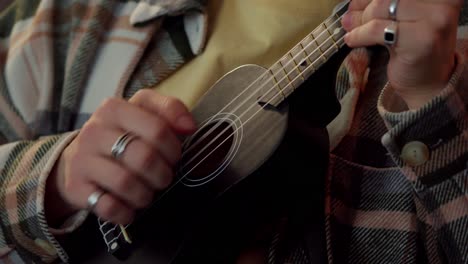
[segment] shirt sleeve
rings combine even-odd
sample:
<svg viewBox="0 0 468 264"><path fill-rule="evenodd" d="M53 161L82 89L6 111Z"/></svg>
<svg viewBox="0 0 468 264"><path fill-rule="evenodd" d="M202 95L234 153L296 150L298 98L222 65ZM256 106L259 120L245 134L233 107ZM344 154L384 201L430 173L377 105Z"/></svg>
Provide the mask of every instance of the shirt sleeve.
<svg viewBox="0 0 468 264"><path fill-rule="evenodd" d="M378 102L378 109L389 130L382 138L382 142L413 186L415 197L416 210L425 213L417 213L426 225L425 229L434 231L437 243L436 250L442 252L450 263L466 263L468 259L468 138L468 116L467 112L468 98L468 69L465 56L460 50L456 56L457 63L456 68L448 84L441 93L419 109L410 111L404 109L402 101L393 91L389 84L383 89Z"/></svg>
<svg viewBox="0 0 468 264"><path fill-rule="evenodd" d="M78 132L70 132L61 135L49 136L29 141L18 141L0 146L0 204L1 212L0 247L0 259L15 259L15 263L20 260L26 262L33 261L37 263L50 263L59 258L65 262L69 259L57 240L55 236L62 235L74 231L86 219L87 213L80 212L73 216L59 229L51 229L46 221L44 207L45 187L48 176L63 150L75 137Z"/></svg>

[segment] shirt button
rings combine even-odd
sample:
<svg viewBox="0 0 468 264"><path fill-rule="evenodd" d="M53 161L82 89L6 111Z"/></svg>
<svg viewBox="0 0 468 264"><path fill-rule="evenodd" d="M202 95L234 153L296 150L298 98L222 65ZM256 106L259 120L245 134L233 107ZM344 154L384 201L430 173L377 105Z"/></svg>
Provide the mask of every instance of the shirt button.
<svg viewBox="0 0 468 264"><path fill-rule="evenodd" d="M37 238L37 239L34 240L35 244L46 252L50 255L56 255L57 253L54 247L48 242L42 239Z"/></svg>
<svg viewBox="0 0 468 264"><path fill-rule="evenodd" d="M423 143L419 141L413 141L408 143L404 146L402 150L401 157L405 162L411 166L418 166L423 164L427 161L429 160L430 152L429 153L429 148Z"/></svg>

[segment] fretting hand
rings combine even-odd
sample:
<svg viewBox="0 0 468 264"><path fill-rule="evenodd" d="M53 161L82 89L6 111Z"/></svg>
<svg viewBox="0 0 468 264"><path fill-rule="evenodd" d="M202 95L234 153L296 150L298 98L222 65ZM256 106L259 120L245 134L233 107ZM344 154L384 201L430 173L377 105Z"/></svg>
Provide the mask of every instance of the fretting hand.
<svg viewBox="0 0 468 264"><path fill-rule="evenodd" d="M348 13L342 19L343 27L349 32L345 37L345 41L351 48L375 45L384 45L388 47L390 54L387 75L392 88L407 104L410 109L417 109L437 95L447 84L455 65L455 48L458 19L463 0L353 0L350 4ZM389 32L384 36L385 30ZM384 37L388 38L386 43Z"/></svg>

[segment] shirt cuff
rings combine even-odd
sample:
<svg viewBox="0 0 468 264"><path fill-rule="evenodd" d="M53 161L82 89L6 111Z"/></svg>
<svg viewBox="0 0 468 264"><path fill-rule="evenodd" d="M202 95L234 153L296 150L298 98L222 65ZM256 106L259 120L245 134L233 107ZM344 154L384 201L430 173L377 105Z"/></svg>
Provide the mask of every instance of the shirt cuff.
<svg viewBox="0 0 468 264"><path fill-rule="evenodd" d="M79 212L67 219L60 229L56 229L49 227L46 219L44 202L45 198L46 182L55 164L64 150L78 134L78 130L64 135L59 143L54 150L43 169L39 178L39 183L37 195L37 217L41 230L41 231L48 241L35 241L40 243L35 243L38 244L52 255L57 254L63 262L68 262L68 256L62 246L60 245L55 236L67 234L72 232L75 230L85 221L88 214L84 212Z"/></svg>
<svg viewBox="0 0 468 264"><path fill-rule="evenodd" d="M456 53L456 67L446 87L434 98L418 109L413 110L409 110L401 97L397 95L389 83L387 82L380 95L378 101L378 110L385 122L388 128L391 129L399 124L417 121L421 115L425 115L433 111L439 107L449 104L453 100L457 100L458 98L466 100L466 91L461 91L466 88L460 83L466 68L466 62L462 54ZM462 101L455 105L453 111L458 112L464 108L466 104L466 101Z"/></svg>
<svg viewBox="0 0 468 264"><path fill-rule="evenodd" d="M466 140L467 121L468 87L468 77L466 61L460 54L456 54L457 64L448 84L438 95L419 109L411 110L405 109L403 101L395 93L388 83L383 90L378 101L378 110L389 130L382 138L382 144L386 147L393 159L404 171L411 181L418 181L421 188L433 186L443 181L466 168L466 150L468 146Z"/></svg>

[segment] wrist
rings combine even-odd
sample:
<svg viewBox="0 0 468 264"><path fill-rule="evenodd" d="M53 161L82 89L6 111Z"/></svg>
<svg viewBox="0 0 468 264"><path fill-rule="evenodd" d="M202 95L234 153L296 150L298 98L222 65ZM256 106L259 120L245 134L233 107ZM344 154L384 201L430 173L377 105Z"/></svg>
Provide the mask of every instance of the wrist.
<svg viewBox="0 0 468 264"><path fill-rule="evenodd" d="M65 169L63 154L57 161L48 178L46 182L46 188L44 205L45 209L46 218L48 223L50 227L56 228L60 227L65 221L69 217L78 210L73 208L64 198L60 190L60 186L63 186L63 176Z"/></svg>
<svg viewBox="0 0 468 264"><path fill-rule="evenodd" d="M396 92L402 99L406 104L410 110L414 110L420 108L432 100L440 94L443 89L447 86L453 74L456 69L457 64L456 55L455 55L446 63L444 68L434 72L433 76L436 76L432 81L421 85L417 87L405 88L406 89L396 87L392 85Z"/></svg>
<svg viewBox="0 0 468 264"><path fill-rule="evenodd" d="M409 94L398 93L398 94L406 104L409 110L414 110L419 109L439 95L441 91L445 88L445 85L441 85L436 87L422 88L418 89L419 92L416 92Z"/></svg>

